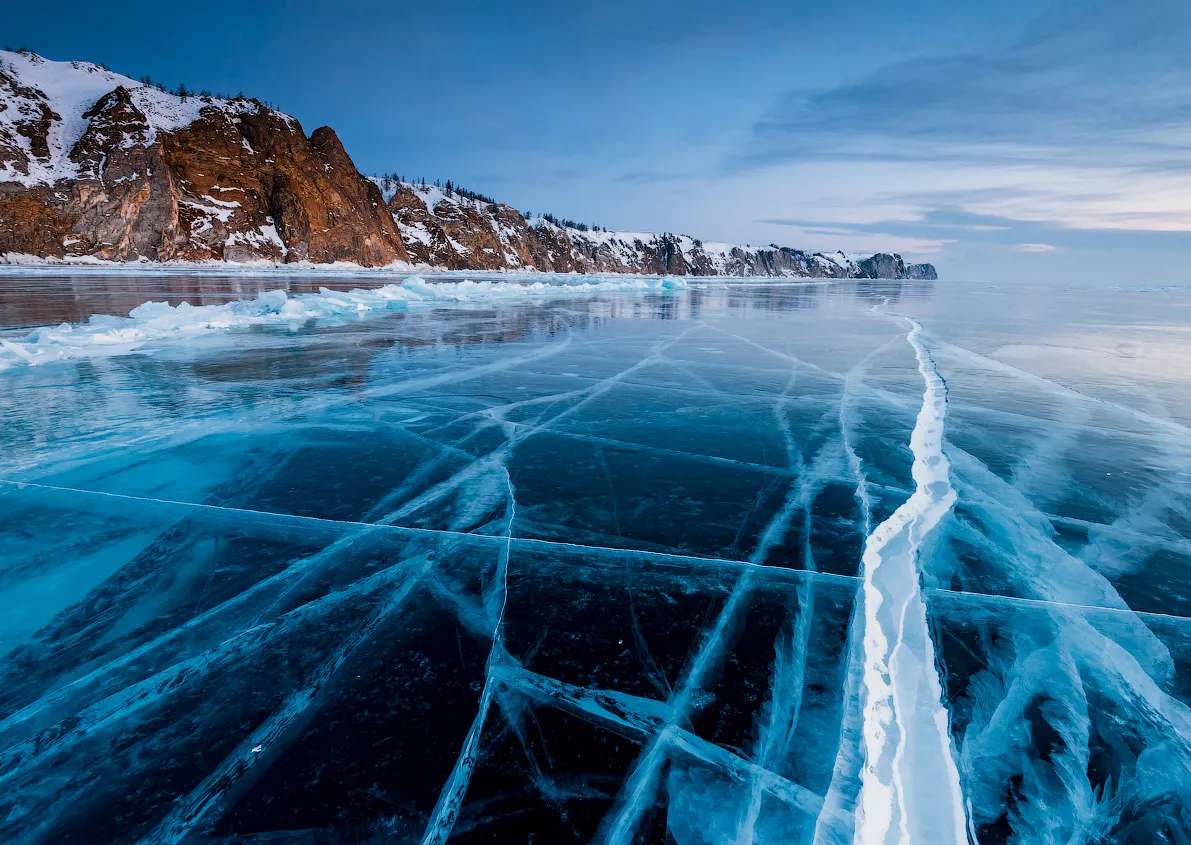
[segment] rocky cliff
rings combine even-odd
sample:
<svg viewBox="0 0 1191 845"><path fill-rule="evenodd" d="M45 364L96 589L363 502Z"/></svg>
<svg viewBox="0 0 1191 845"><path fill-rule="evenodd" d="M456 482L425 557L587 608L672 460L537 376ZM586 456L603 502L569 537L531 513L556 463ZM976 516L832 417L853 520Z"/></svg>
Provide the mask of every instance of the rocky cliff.
<svg viewBox="0 0 1191 845"><path fill-rule="evenodd" d="M32 54L0 53L0 251L51 257L87 255L108 259L196 260L353 261L370 266L409 260L392 216L375 184L360 175L332 130L324 127L307 136L297 121L254 100L171 95L86 63L50 62Z"/></svg>
<svg viewBox="0 0 1191 845"><path fill-rule="evenodd" d="M452 269L658 274L856 278L935 278L931 265L905 265L900 256L884 254L863 258L771 246L758 248L701 241L682 235L598 231L539 217L528 219L513 207L449 189L361 176L332 129L323 126L308 136L296 120L253 99L171 94L84 62L52 62L30 53L0 52L0 252L52 258L87 256L104 259L349 262L378 267L400 262Z"/></svg>
<svg viewBox="0 0 1191 845"><path fill-rule="evenodd" d="M527 218L515 208L446 188L382 178L375 180L392 210L407 252L418 263L449 268L494 270L526 268L555 272L664 274L702 276L776 276L830 278L934 278L932 265L906 265L900 256L883 253L864 258L837 253L811 253L780 246L755 247L705 242L683 235L606 231L564 224L542 217Z"/></svg>

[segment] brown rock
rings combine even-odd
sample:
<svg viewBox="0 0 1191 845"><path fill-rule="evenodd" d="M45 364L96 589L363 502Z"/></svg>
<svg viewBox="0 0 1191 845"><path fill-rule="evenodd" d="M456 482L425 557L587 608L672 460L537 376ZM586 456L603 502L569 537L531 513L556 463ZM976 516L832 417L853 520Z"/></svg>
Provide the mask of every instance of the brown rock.
<svg viewBox="0 0 1191 845"><path fill-rule="evenodd" d="M0 183L0 253L13 252L62 257L64 253L63 241L70 230L69 221L57 214L52 204L46 201L41 192L26 190L14 183Z"/></svg>
<svg viewBox="0 0 1191 845"><path fill-rule="evenodd" d="M399 226L403 242L412 261L416 263L453 269L463 269L468 266L462 253L456 249L440 222L429 210L424 200L408 186L400 185L389 202L389 208Z"/></svg>
<svg viewBox="0 0 1191 845"><path fill-rule="evenodd" d="M395 223L377 187L360 175L332 130L323 127L308 139L297 122L251 101L213 102L201 110L199 119L178 131L155 131L123 85L100 98L84 115L89 126L69 154L78 169L78 178L52 186L25 187L7 182L0 214L0 250L41 255L88 254L107 259L267 260L353 261L370 267L409 259ZM39 118L30 125L44 138L50 128ZM22 87L23 98L36 104L38 92ZM7 161L28 166L11 150Z"/></svg>

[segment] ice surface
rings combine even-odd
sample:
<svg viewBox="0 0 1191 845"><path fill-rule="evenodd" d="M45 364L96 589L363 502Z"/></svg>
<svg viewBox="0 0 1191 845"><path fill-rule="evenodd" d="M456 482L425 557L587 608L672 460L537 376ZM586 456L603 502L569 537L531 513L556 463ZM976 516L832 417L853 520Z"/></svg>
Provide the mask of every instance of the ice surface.
<svg viewBox="0 0 1191 845"><path fill-rule="evenodd" d="M1129 379L1097 364L1104 345L1170 335L1178 291L1091 290L1059 304L1037 289L862 281L808 286L670 281L423 278L379 287L274 277L0 273L30 301L10 308L0 402L0 839L17 842L276 842L919 843L1179 843L1191 837L1191 446L1191 381L1177 368ZM1068 313L1071 325L1102 324L1082 370L1072 328L1033 321L1035 313Z"/></svg>

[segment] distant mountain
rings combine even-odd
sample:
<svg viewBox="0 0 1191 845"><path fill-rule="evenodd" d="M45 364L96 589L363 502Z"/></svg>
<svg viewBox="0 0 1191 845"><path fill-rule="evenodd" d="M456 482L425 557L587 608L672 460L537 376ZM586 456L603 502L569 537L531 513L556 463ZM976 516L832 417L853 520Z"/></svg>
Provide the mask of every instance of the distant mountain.
<svg viewBox="0 0 1191 845"><path fill-rule="evenodd" d="M760 248L701 241L682 235L601 231L544 216L527 219L514 208L463 190L361 176L333 130L323 126L307 136L297 120L254 99L167 92L86 62L54 62L30 53L0 51L0 253L49 258L88 257L113 260L267 262L354 262L364 266L407 264L456 269L846 278L937 278L931 264L905 264L899 255L847 256L842 253L810 253L776 245Z"/></svg>

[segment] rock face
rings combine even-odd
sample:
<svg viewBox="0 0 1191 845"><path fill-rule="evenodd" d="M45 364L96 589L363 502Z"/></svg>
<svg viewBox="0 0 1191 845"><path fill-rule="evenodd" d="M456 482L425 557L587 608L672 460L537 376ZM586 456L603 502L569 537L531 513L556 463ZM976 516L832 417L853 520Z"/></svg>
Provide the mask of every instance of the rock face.
<svg viewBox="0 0 1191 845"><path fill-rule="evenodd" d="M103 259L353 262L370 267L400 262L441 268L483 270L532 269L555 272L856 278L936 278L932 265L905 265L900 256L880 254L867 258L807 252L774 245L760 248L704 242L682 235L596 231L546 218L526 218L514 208L453 190L361 176L333 130L324 126L307 136L296 120L253 99L172 95L87 63L51 62L33 54L0 52L0 252L51 258L87 256Z"/></svg>
<svg viewBox="0 0 1191 845"><path fill-rule="evenodd" d="M932 265L928 263L922 263L918 264L910 264L906 265L906 279L934 281L938 279L936 268Z"/></svg>
<svg viewBox="0 0 1191 845"><path fill-rule="evenodd" d="M51 257L85 255L108 259L194 260L351 261L370 267L409 260L394 220L377 187L358 172L332 129L324 127L307 137L297 121L254 100L173 96L88 64L51 62L29 54L0 54L0 251Z"/></svg>
<svg viewBox="0 0 1191 845"><path fill-rule="evenodd" d="M859 269L864 278L875 279L901 279L906 277L907 269L901 256L884 253L879 253L858 262Z"/></svg>

